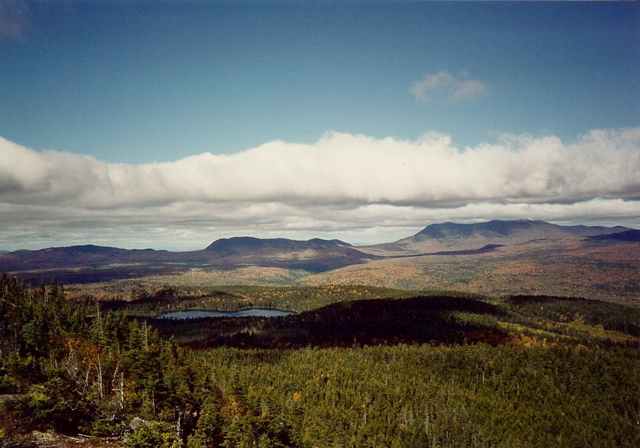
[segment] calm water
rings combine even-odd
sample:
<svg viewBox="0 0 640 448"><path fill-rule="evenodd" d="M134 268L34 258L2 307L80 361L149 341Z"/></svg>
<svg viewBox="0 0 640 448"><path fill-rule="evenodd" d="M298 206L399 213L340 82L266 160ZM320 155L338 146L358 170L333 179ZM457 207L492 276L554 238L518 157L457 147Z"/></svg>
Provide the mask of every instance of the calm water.
<svg viewBox="0 0 640 448"><path fill-rule="evenodd" d="M238 311L215 311L197 310L179 311L162 314L157 318L162 319L177 319L179 320L197 318L218 317L222 318L225 317L279 317L297 314L294 312L275 309L252 308Z"/></svg>

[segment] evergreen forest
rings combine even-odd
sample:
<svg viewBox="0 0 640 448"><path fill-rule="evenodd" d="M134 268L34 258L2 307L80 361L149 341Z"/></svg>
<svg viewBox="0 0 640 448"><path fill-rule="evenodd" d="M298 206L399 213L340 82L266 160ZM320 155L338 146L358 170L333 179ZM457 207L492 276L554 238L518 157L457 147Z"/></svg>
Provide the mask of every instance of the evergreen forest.
<svg viewBox="0 0 640 448"><path fill-rule="evenodd" d="M596 300L539 296L484 297L465 294L358 287L220 289L215 291L180 291L168 287L156 293L139 292L139 301L70 300L63 285L56 281L34 287L4 274L0 279L0 447L36 446L33 434L51 434L91 446L220 448L281 447L635 447L640 445L640 309ZM167 323L155 318L159 310L189 308L229 309L266 305L290 309L300 314L281 318L211 319Z"/></svg>

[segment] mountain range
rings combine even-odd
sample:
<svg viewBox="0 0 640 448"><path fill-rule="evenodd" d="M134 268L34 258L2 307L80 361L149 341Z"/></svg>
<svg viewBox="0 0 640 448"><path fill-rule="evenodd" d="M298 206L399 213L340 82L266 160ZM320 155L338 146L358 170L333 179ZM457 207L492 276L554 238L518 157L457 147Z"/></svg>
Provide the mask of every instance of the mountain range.
<svg viewBox="0 0 640 448"><path fill-rule="evenodd" d="M451 256L476 255L495 251L506 246L516 246L534 242L557 243L561 241L578 241L580 245L597 244L635 243L640 241L640 231L624 227L576 226L563 226L540 221L525 220L511 221L494 220L487 222L469 224L445 223L429 225L415 235L390 243L368 246L354 246L339 240L314 239L302 241L279 238L273 239L261 239L249 237L239 237L216 240L203 250L183 252L147 249L131 250L90 245L51 248L39 250L21 250L0 254L0 271L31 281L49 280L55 277L66 283L89 283L118 279L139 278L151 275L176 275L193 269L227 271L250 267L273 268L302 271L308 274L320 274L353 266L404 258L417 258L427 256Z"/></svg>
<svg viewBox="0 0 640 448"><path fill-rule="evenodd" d="M479 250L488 246L516 244L534 240L551 240L575 237L586 237L615 234L626 231L633 230L622 226L610 227L576 225L578 226L563 226L549 223L542 221L526 220L504 221L499 219L486 222L466 224L451 223L433 224L428 226L413 236L391 243L378 245L373 247L374 251L380 250L380 253L415 254L430 254L442 252Z"/></svg>

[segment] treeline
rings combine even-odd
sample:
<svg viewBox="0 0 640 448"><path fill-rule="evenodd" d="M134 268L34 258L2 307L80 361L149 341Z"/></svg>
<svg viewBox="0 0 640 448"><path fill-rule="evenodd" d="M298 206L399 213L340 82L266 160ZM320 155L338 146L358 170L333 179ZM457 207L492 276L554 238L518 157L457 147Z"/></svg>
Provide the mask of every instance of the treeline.
<svg viewBox="0 0 640 448"><path fill-rule="evenodd" d="M600 326L605 329L616 331L640 337L640 309L606 302L575 297L527 296L511 296L501 304L506 308L528 316L541 318L546 321L566 323L567 322L583 322L589 325Z"/></svg>
<svg viewBox="0 0 640 448"><path fill-rule="evenodd" d="M409 298L426 292L363 286L330 285L309 287L249 286L245 285L227 286L194 286L182 285L162 286L140 282L120 282L115 284L102 286L99 292L75 285L71 295L81 300L99 301L103 310L126 311L131 315L152 316L168 311L201 310L235 311L241 309L256 307L263 308L275 308L300 312L311 310L333 303L345 301L386 298ZM452 292L446 292L447 296L478 297L474 295Z"/></svg>
<svg viewBox="0 0 640 448"><path fill-rule="evenodd" d="M232 388L223 393L202 361L195 353L182 349L172 342L161 340L154 329L123 314L103 313L96 304L66 301L63 287L56 282L32 288L4 275L0 280L0 393L4 398L0 412L0 439L35 430L53 430L65 434L84 434L102 437L119 437L130 447L214 446L235 447L238 436L238 412L245 413ZM251 421L251 433L242 436L270 446L290 446L288 432L268 415Z"/></svg>
<svg viewBox="0 0 640 448"><path fill-rule="evenodd" d="M440 310L478 326L504 325L498 328L506 337L497 345L458 339L437 344L397 344L320 348L242 350L226 347L191 351L161 337L146 321L128 318L126 314L102 310L94 303L73 303L65 299L64 287L55 282L33 288L5 275L0 278L0 394L4 399L0 408L0 439L10 440L20 432L54 430L60 433L114 437L127 447L249 448L256 447L356 447L636 447L640 441L640 386L637 376L640 366L639 346L627 343L634 337L622 334L606 348L599 342L613 336L594 327L598 339L579 336L591 332L588 315L571 317L577 333L550 343L534 336L550 333L544 325L556 325L567 313L563 311L550 323L514 302L519 314L505 315L492 304L462 300L440 303ZM373 313L363 302L332 305L328 310L343 320ZM395 320L401 320L402 300L385 311ZM539 328L526 328L525 323L539 321ZM414 299L407 302L410 309L421 301Z"/></svg>

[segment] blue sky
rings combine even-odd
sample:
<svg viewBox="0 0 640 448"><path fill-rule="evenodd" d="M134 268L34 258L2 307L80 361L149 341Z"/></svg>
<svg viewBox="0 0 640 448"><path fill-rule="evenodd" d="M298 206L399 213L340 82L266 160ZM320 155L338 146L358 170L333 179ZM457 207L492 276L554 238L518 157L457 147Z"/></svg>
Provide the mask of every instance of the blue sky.
<svg viewBox="0 0 640 448"><path fill-rule="evenodd" d="M241 234L303 238L315 236L337 237L356 243L391 241L439 220L470 221L497 218L540 218L558 222L638 225L639 176L637 127L640 123L640 7L637 2L276 2L10 1L0 3L0 138L0 211L5 211L0 249L105 241L125 247L199 248L217 237ZM418 177L433 167L460 183L477 175L477 183L460 188L431 184ZM531 183L515 185L505 174L526 162L531 164ZM621 175L617 185L603 181L585 186L584 178L603 179ZM415 172L393 171L391 161L420 170ZM406 179L418 178L396 192L394 179ZM239 159L248 170L230 178ZM518 160L493 172L511 155ZM182 173L183 181L168 179L169 173ZM301 179L286 176L304 167ZM173 183L190 188L177 195ZM66 217L46 206L66 208ZM210 175L226 180L211 185ZM489 172L504 181L497 187ZM87 177L97 191L88 193ZM28 162L43 168L29 171Z"/></svg>

